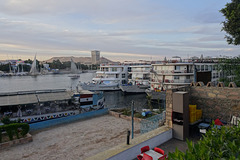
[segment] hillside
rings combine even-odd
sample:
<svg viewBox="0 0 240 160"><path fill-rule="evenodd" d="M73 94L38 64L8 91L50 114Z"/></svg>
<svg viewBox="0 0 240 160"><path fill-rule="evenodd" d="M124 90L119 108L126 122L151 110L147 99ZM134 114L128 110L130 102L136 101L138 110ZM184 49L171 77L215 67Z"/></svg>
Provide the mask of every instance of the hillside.
<svg viewBox="0 0 240 160"><path fill-rule="evenodd" d="M75 63L79 62L83 64L91 64L91 57L52 57L51 59L45 61L45 62L50 63L51 63L55 60L60 60L58 61L64 62L71 61L71 58L72 58ZM106 58L102 57L100 59L101 64L102 63L109 63L114 62Z"/></svg>

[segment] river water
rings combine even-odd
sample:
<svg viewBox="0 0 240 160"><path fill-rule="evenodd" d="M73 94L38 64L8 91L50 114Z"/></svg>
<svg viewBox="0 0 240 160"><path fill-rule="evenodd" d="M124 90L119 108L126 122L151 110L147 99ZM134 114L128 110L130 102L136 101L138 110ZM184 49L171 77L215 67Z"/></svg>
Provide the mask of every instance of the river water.
<svg viewBox="0 0 240 160"><path fill-rule="evenodd" d="M36 90L57 89L64 89L71 90L71 89L75 90L77 85L79 84L79 81L84 82L88 82L92 80L92 79L95 75L95 73L81 73L79 79L71 79L68 74L63 74L43 75L34 77L30 76L20 76L4 77L0 77L0 93L5 92L27 91L32 90ZM120 108L131 107L132 101L134 101L134 105L136 109L140 109L145 107L147 103L146 96L146 94L130 95L123 95L121 91L110 91L108 92L104 92L105 101L105 105L109 108Z"/></svg>

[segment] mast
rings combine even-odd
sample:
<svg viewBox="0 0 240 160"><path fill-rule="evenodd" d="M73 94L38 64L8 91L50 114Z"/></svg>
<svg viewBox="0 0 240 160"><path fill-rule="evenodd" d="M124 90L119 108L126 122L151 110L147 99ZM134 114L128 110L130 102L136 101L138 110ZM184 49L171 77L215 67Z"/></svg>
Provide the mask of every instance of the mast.
<svg viewBox="0 0 240 160"><path fill-rule="evenodd" d="M11 67L11 63L9 61L9 73L12 73Z"/></svg>

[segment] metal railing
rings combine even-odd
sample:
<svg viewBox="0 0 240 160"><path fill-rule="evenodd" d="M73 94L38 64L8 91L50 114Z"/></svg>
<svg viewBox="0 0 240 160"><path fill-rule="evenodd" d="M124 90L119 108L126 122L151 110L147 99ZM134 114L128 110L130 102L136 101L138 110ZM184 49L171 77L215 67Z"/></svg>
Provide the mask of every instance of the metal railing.
<svg viewBox="0 0 240 160"><path fill-rule="evenodd" d="M164 83L190 83L194 81L193 79L179 80L177 79L173 80L165 79ZM155 83L153 82L162 83L162 80L158 80L160 81L152 79L151 78L150 84L151 82Z"/></svg>
<svg viewBox="0 0 240 160"><path fill-rule="evenodd" d="M143 120L140 123L140 133L143 134L156 129L160 127L162 125L166 118L166 113L165 111L163 112L162 113L151 117Z"/></svg>
<svg viewBox="0 0 240 160"><path fill-rule="evenodd" d="M178 74L182 73L180 74L185 73L194 73L193 70L151 70L151 73L164 74L173 74L180 73Z"/></svg>

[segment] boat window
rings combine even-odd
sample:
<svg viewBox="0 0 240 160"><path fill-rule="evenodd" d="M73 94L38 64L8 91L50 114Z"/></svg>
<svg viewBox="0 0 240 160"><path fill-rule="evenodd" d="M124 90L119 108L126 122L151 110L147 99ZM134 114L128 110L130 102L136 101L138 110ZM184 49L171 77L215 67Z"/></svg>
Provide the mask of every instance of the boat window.
<svg viewBox="0 0 240 160"><path fill-rule="evenodd" d="M119 74L116 74L116 78L119 78Z"/></svg>
<svg viewBox="0 0 240 160"><path fill-rule="evenodd" d="M175 70L180 70L180 66L175 66Z"/></svg>
<svg viewBox="0 0 240 160"><path fill-rule="evenodd" d="M208 71L208 65L205 65L205 71Z"/></svg>
<svg viewBox="0 0 240 160"><path fill-rule="evenodd" d="M190 79L190 76L188 75L187 74L186 79Z"/></svg>
<svg viewBox="0 0 240 160"><path fill-rule="evenodd" d="M112 71L115 72L117 71L117 68L113 67L115 68L112 68Z"/></svg>
<svg viewBox="0 0 240 160"><path fill-rule="evenodd" d="M174 79L180 79L180 77L178 76L174 76Z"/></svg>
<svg viewBox="0 0 240 160"><path fill-rule="evenodd" d="M125 78L125 74L122 74L122 78Z"/></svg>

